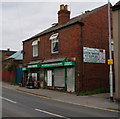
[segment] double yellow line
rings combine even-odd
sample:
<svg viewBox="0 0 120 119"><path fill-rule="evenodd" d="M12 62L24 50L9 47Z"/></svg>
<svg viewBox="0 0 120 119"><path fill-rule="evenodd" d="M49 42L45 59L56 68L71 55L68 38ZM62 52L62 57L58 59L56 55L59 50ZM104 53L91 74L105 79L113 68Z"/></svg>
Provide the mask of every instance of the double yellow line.
<svg viewBox="0 0 120 119"><path fill-rule="evenodd" d="M10 90L14 90L18 92L30 95L35 96L41 98L52 100L56 101L61 102L72 104L82 106L91 108L96 109L107 111L120 113L120 111L118 110L108 109L94 106L87 105L78 103L76 103L69 101L57 99L50 98L52 97L43 96L36 94L25 91L24 91L17 89L12 89ZM10 88L2 86L5 88L11 89Z"/></svg>

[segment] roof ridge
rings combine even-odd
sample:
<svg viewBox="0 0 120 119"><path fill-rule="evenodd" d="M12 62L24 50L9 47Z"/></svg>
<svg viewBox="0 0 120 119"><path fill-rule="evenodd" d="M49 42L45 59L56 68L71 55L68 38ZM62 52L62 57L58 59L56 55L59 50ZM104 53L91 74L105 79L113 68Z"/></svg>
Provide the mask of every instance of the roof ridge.
<svg viewBox="0 0 120 119"><path fill-rule="evenodd" d="M93 12L97 12L96 11L101 9L107 5L106 3L105 5L103 5L99 7L89 11L90 10L87 10L88 12L82 14L72 18L72 19L69 20L71 20L78 17L82 16L83 15L92 14Z"/></svg>
<svg viewBox="0 0 120 119"><path fill-rule="evenodd" d="M72 18L68 21L62 24L50 27L48 29L44 30L41 32L28 39L22 42L24 42L34 38L38 37L42 35L50 32L54 30L56 30L69 25L81 20L82 19L95 12L103 8L107 5L109 4L105 4L103 5L88 12L77 16Z"/></svg>

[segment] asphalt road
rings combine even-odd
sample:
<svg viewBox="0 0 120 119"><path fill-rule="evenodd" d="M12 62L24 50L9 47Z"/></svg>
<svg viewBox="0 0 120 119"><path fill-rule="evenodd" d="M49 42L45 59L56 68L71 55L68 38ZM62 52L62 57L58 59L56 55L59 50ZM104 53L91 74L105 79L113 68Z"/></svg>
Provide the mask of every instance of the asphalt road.
<svg viewBox="0 0 120 119"><path fill-rule="evenodd" d="M1 96L0 98L2 98L2 113L2 117L41 117L40 119L44 117L52 117L67 119L71 119L74 117L82 118L83 117L111 117L111 119L115 119L112 117L118 117L118 113L117 112L113 112L105 110L95 109L78 105L71 104L57 101L50 99L48 99L31 95L16 91L17 90L6 89L8 88L2 88L2 97Z"/></svg>

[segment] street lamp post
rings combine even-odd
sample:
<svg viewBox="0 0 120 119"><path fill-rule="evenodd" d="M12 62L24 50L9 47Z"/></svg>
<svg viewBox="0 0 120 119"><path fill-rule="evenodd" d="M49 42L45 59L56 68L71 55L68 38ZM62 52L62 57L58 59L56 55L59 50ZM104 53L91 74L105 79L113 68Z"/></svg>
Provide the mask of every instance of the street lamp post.
<svg viewBox="0 0 120 119"><path fill-rule="evenodd" d="M109 73L109 77L110 91L110 100L113 101L113 74L112 67L113 63L112 54L112 49L111 42L112 44L111 37L111 26L110 13L110 1L108 0L108 24L109 38L109 58L108 63L110 67Z"/></svg>

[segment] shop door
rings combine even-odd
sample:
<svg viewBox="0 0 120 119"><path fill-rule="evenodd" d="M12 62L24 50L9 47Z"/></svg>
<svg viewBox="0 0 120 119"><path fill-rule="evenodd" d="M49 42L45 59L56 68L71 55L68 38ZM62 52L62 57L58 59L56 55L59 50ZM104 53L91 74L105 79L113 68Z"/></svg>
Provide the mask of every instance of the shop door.
<svg viewBox="0 0 120 119"><path fill-rule="evenodd" d="M74 92L74 68L70 67L72 68L67 68L67 82L66 80L67 84L67 91L70 92Z"/></svg>
<svg viewBox="0 0 120 119"><path fill-rule="evenodd" d="M16 83L21 83L22 79L22 68L16 68Z"/></svg>
<svg viewBox="0 0 120 119"><path fill-rule="evenodd" d="M52 86L52 70L47 70L47 86Z"/></svg>
<svg viewBox="0 0 120 119"><path fill-rule="evenodd" d="M57 68L59 69L54 69L54 86L59 87L65 87L65 83L64 78L65 77L64 68Z"/></svg>

